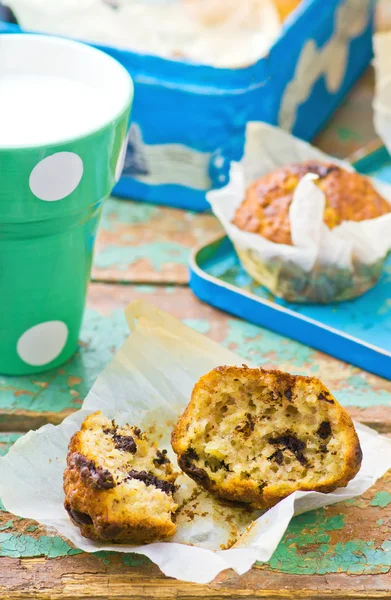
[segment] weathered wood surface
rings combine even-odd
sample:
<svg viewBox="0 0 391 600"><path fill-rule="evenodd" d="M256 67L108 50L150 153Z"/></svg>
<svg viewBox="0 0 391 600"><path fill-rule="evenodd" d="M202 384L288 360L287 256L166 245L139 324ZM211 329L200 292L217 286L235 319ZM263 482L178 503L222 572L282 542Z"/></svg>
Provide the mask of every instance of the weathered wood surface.
<svg viewBox="0 0 391 600"><path fill-rule="evenodd" d="M0 509L0 598L51 598L118 597L146 598L152 595L158 598L247 598L270 597L283 598L287 595L300 598L345 597L377 597L381 594L391 594L391 493L391 471L370 490L360 497L299 516L293 520L272 559L266 564L259 564L249 573L240 578L228 571L220 575L212 585L196 586L164 578L157 568L142 556L105 552L89 555L71 547L66 541L52 535L32 520L20 519ZM0 439L0 455L17 439L18 434L1 434Z"/></svg>
<svg viewBox="0 0 391 600"><path fill-rule="evenodd" d="M0 377L0 431L26 431L48 422L58 423L69 413L78 409L96 377L110 360L127 335L127 328L122 310L130 301L141 297L181 319L191 326L254 363L267 367L275 367L292 372L318 376L330 387L340 401L351 410L354 417L382 431L391 431L391 383L294 341L216 310L198 300L188 288L175 286L123 286L92 283L90 288L79 353L64 366L44 374L25 377Z"/></svg>
<svg viewBox="0 0 391 600"><path fill-rule="evenodd" d="M113 199L106 206L98 241L93 276L78 354L60 369L37 376L0 379L0 455L24 432L48 422L58 423L69 413L78 409L96 377L128 334L122 310L131 300L142 297L255 363L321 377L355 418L391 436L391 383L293 341L220 312L198 301L186 287L188 255L192 246L215 236L220 230L213 216ZM30 520L19 519L0 509L0 599L19 599L144 598L181 599L212 598L219 599L292 598L330 599L339 598L391 598L391 472L360 498L306 514L295 519L268 565L259 565L240 578L230 571L221 574L210 586L196 586L165 578L158 568L142 557L112 553L85 554ZM370 70L316 141L326 152L344 157L375 138L370 109L373 79Z"/></svg>
<svg viewBox="0 0 391 600"><path fill-rule="evenodd" d="M313 143L325 152L340 158L345 158L350 156L361 148L374 140L379 139L374 129L372 104L374 89L374 70L370 66L335 113L327 126L315 139Z"/></svg>
<svg viewBox="0 0 391 600"><path fill-rule="evenodd" d="M186 284L188 280L188 259L191 249L198 244L205 243L219 234L222 230L216 218L210 214L199 214L188 211L152 205L145 203L111 198L105 205L97 239L92 276L94 281L145 283L173 283Z"/></svg>

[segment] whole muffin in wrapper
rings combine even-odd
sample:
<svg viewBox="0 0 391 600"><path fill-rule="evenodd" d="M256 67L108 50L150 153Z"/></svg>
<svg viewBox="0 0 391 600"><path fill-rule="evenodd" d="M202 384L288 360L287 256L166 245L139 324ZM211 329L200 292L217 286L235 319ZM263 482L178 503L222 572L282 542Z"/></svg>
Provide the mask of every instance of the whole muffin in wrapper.
<svg viewBox="0 0 391 600"><path fill-rule="evenodd" d="M304 142L279 129L263 123L250 123L247 127L244 157L240 163L231 163L229 181L225 187L209 192L208 199L214 211L234 245L243 266L253 279L270 290L274 295L291 302L326 303L353 298L362 294L375 285L381 273L384 262L391 248L391 186L368 179L355 173L351 165L328 156Z"/></svg>

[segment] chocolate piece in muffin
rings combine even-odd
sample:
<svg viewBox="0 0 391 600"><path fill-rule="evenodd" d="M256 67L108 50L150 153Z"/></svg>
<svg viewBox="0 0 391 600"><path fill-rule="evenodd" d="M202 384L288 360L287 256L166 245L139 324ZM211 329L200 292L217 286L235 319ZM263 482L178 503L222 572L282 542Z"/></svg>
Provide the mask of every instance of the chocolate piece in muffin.
<svg viewBox="0 0 391 600"><path fill-rule="evenodd" d="M319 176L314 182L324 193L326 198L324 221L331 230L344 221L361 221L378 217L391 212L391 206L374 188L369 179L355 172L350 172L332 163L324 163L314 160L306 162L288 165L280 168L262 177L252 184L247 190L245 198L237 210L232 223L244 231L258 234L273 242L283 244L292 245L289 216L289 208L293 199L294 192L299 182L306 174L311 173Z"/></svg>
<svg viewBox="0 0 391 600"><path fill-rule="evenodd" d="M166 450L159 450L156 444L137 428L128 426L120 427L113 421L108 419L99 411L86 418L80 429L71 439L64 478L65 507L71 519L85 537L96 540L124 543L143 543L172 536L176 528L171 517L177 508L173 497L176 477Z"/></svg>
<svg viewBox="0 0 391 600"><path fill-rule="evenodd" d="M244 367L218 367L201 378L194 387L190 402L173 431L172 444L182 470L203 487L221 498L248 503L254 508L268 508L296 490L330 492L346 485L359 471L362 456L359 441L350 416L318 379Z"/></svg>

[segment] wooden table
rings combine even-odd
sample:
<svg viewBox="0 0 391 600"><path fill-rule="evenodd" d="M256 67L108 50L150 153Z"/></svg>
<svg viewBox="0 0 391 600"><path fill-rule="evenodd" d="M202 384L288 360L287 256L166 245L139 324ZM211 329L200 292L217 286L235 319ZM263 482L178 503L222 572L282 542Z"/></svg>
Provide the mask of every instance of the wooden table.
<svg viewBox="0 0 391 600"><path fill-rule="evenodd" d="M96 377L126 337L123 309L131 300L142 297L177 316L196 329L258 364L321 377L355 418L391 435L391 383L290 340L222 313L198 301L187 287L187 259L191 246L219 234L220 228L213 216L112 199L106 206L98 241L79 353L64 367L42 375L22 378L0 378L0 452L5 452L21 433L49 422L58 423L71 412L78 409ZM140 556L103 552L91 555L70 547L66 541L54 536L36 523L16 517L0 509L0 598L78 599L83 598L212 598L216 599L295 598L391 598L391 476L390 472L362 497L296 517L292 522L283 540L269 563L256 565L246 576L238 577L231 571L224 572L210 585L191 585L164 577L156 566ZM347 156L375 137L370 111L373 77L369 70L317 141L320 147L339 156Z"/></svg>

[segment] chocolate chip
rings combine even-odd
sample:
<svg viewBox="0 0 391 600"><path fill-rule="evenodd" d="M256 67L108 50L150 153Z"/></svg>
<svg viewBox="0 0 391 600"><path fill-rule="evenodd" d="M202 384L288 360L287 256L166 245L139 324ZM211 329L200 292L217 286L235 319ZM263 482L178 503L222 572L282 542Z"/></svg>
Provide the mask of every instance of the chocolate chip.
<svg viewBox="0 0 391 600"><path fill-rule="evenodd" d="M175 492L176 486L172 483L168 481L160 479L151 473L144 471L137 471L132 469L128 474L127 479L129 480L133 479L138 480L144 482L146 486L151 486L151 485L167 494L171 493L172 494Z"/></svg>
<svg viewBox="0 0 391 600"><path fill-rule="evenodd" d="M133 427L133 432L136 437L140 439L141 437L141 430L137 427Z"/></svg>
<svg viewBox="0 0 391 600"><path fill-rule="evenodd" d="M73 458L75 466L79 469L81 478L85 484L97 489L111 489L115 487L115 483L112 475L108 470L101 467L96 467L94 460L88 460L84 455L76 454Z"/></svg>
<svg viewBox="0 0 391 600"><path fill-rule="evenodd" d="M202 486L207 489L210 487L210 480L208 475L204 469L195 466L191 464L185 467L183 465L179 458L178 463L181 469L185 471L194 481Z"/></svg>
<svg viewBox="0 0 391 600"><path fill-rule="evenodd" d="M320 393L318 396L318 400L325 401L331 404L334 404L334 400L328 398L325 396L330 395L326 392L323 393Z"/></svg>
<svg viewBox="0 0 391 600"><path fill-rule="evenodd" d="M220 468L225 470L229 472L230 472L230 469L228 465L226 464L224 460L223 459L220 463Z"/></svg>
<svg viewBox="0 0 391 600"><path fill-rule="evenodd" d="M137 450L137 446L132 436L128 436L122 435L117 433L118 428L114 421L112 421L113 429L104 429L103 432L108 435L112 437L114 442L115 448L121 451L129 452L135 454Z"/></svg>
<svg viewBox="0 0 391 600"><path fill-rule="evenodd" d="M293 393L291 389L288 389L284 391L284 395L285 397L288 401L292 401L292 399Z"/></svg>
<svg viewBox="0 0 391 600"><path fill-rule="evenodd" d="M195 481L207 489L210 487L210 480L208 475L205 470L196 466L192 464L194 460L198 460L198 455L193 448L189 448L186 452L179 456L178 461L179 467L186 473Z"/></svg>
<svg viewBox="0 0 391 600"><path fill-rule="evenodd" d="M167 456L167 449L166 451L165 449L161 451L157 449L156 458L153 459L153 463L157 466L162 466L162 465L170 463L170 461Z"/></svg>
<svg viewBox="0 0 391 600"><path fill-rule="evenodd" d="M282 451L287 450L291 451L295 456L298 461L303 465L307 465L308 462L303 453L303 451L306 447L305 443L300 440L289 432L285 434L274 438L269 438L269 443L273 445L279 445L283 446Z"/></svg>
<svg viewBox="0 0 391 600"><path fill-rule="evenodd" d="M129 452L134 455L137 451L137 446L132 436L125 436L118 434L114 434L113 439L116 449L126 452Z"/></svg>
<svg viewBox="0 0 391 600"><path fill-rule="evenodd" d="M73 521L79 525L89 525L93 523L93 522L91 518L88 514L71 508L70 504L66 502L64 506L70 517Z"/></svg>
<svg viewBox="0 0 391 600"><path fill-rule="evenodd" d="M259 488L259 492L262 493L264 488L268 485L267 484L266 482L261 482L258 487Z"/></svg>
<svg viewBox="0 0 391 600"><path fill-rule="evenodd" d="M327 439L331 434L331 427L329 422L327 421L323 421L320 425L316 433L322 439Z"/></svg>
<svg viewBox="0 0 391 600"><path fill-rule="evenodd" d="M273 454L268 457L268 460L274 460L277 464L281 465L283 461L283 452L280 448L273 453Z"/></svg>
<svg viewBox="0 0 391 600"><path fill-rule="evenodd" d="M361 464L363 455L362 452L361 446L359 445L356 447L355 458L358 464Z"/></svg>
<svg viewBox="0 0 391 600"><path fill-rule="evenodd" d="M255 423L255 421L253 417L250 413L246 413L246 422L242 424L235 427L235 431L242 433L245 437L249 437L252 431L254 431Z"/></svg>
<svg viewBox="0 0 391 600"><path fill-rule="evenodd" d="M310 162L307 164L308 172L316 174L321 178L323 178L330 174L330 173L334 171L338 171L341 169L336 165L325 165L317 163L312 163Z"/></svg>
<svg viewBox="0 0 391 600"><path fill-rule="evenodd" d="M326 453L328 452L327 445L321 444L319 447L320 452L322 453Z"/></svg>
<svg viewBox="0 0 391 600"><path fill-rule="evenodd" d="M197 453L193 448L189 447L188 449L182 456L187 458L189 461L198 460L199 457Z"/></svg>

